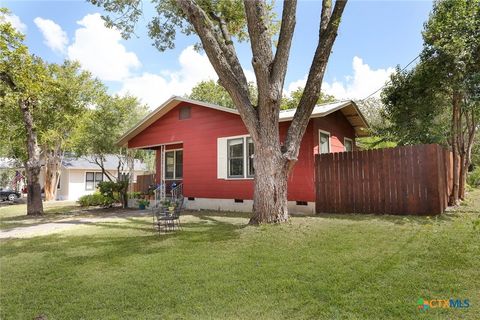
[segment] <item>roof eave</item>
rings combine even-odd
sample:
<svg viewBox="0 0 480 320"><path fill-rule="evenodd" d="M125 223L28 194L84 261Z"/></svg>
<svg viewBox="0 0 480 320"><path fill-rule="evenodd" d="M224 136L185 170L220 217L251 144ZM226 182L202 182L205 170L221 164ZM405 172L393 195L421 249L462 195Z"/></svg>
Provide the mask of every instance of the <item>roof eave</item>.
<svg viewBox="0 0 480 320"><path fill-rule="evenodd" d="M167 109L167 112L174 107L183 102L188 103L194 104L230 113L238 115L240 114L237 110L216 105L204 102L194 100L177 96L172 96L166 101L158 107L151 112L141 120L133 127L120 137L116 143L119 147L124 147L128 146L128 141L138 134L137 130L141 128L140 132L163 116L163 115L157 116L165 109ZM171 104L172 108L168 108Z"/></svg>

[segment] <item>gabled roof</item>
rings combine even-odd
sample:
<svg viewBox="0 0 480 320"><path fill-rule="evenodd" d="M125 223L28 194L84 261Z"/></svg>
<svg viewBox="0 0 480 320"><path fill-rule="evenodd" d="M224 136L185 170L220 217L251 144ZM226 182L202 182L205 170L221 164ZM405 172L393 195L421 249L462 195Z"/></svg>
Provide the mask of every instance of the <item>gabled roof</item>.
<svg viewBox="0 0 480 320"><path fill-rule="evenodd" d="M179 104L184 102L233 114L239 115L239 113L236 109L228 108L213 104L177 96L172 96L135 125L134 127L129 130L118 140L117 144L124 147L128 142L130 140L156 121ZM344 115L354 128L357 136L367 136L368 134L366 130L369 127L367 122L361 113L357 105L352 100L348 100L327 104L317 105L312 112L311 118L322 117L339 110L341 110ZM291 109L287 110L282 110L279 115L279 122L290 121L293 119L296 109Z"/></svg>
<svg viewBox="0 0 480 320"><path fill-rule="evenodd" d="M67 169L72 169L95 170L100 170L100 167L94 162L92 158L88 157L78 157L80 158L72 157L65 157L62 162L62 166ZM105 155L104 168L107 170L117 170L118 162L118 158L114 155ZM134 171L146 171L146 165L138 159L134 159Z"/></svg>

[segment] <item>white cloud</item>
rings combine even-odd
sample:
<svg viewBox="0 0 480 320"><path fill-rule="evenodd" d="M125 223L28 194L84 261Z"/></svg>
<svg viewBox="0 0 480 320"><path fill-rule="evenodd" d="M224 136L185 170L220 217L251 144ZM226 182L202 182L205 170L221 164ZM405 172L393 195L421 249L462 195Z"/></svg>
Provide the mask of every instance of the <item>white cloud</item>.
<svg viewBox="0 0 480 320"><path fill-rule="evenodd" d="M123 94L129 93L138 97L145 103L152 107L156 107L167 99L173 95L183 95L189 93L198 82L206 80L216 80L217 76L206 55L196 52L193 48L193 46L189 46L182 51L179 57L180 69L175 71L162 71L160 75L146 72L137 77L131 77L123 81L123 86L118 93Z"/></svg>
<svg viewBox="0 0 480 320"><path fill-rule="evenodd" d="M82 20L76 22L82 27L76 30L74 42L67 48L67 55L70 60L78 60L85 69L88 70L101 79L107 81L121 81L131 76L132 69L139 68L141 64L135 53L127 51L125 47L120 43L121 39L121 35L118 30L105 27L104 23L99 13L86 15Z"/></svg>
<svg viewBox="0 0 480 320"><path fill-rule="evenodd" d="M190 93L193 87L199 82L209 80L217 80L218 78L206 55L198 52L194 50L193 46L189 46L183 50L179 56L180 69L173 71L163 71L159 74L154 74L146 72L140 76L127 78L123 82L123 86L118 93L123 94L129 93L138 97L152 108L156 107L167 99L173 95L184 95ZM254 81L255 77L251 70L244 70L248 81Z"/></svg>
<svg viewBox="0 0 480 320"><path fill-rule="evenodd" d="M331 83L324 81L322 85L322 91L326 93L334 96L338 99L363 99L384 85L389 80L389 76L393 73L395 69L391 67L384 69L373 69L360 58L356 56L352 60L353 75L346 76L344 81L335 80ZM286 92L289 94L300 86L304 86L306 82L306 77L304 78L290 83ZM380 91L373 96L377 97L380 95Z"/></svg>
<svg viewBox="0 0 480 320"><path fill-rule="evenodd" d="M64 53L69 40L65 31L57 24L53 21L48 19L44 19L40 17L34 18L34 22L40 30L44 38L44 43L52 50L60 53Z"/></svg>
<svg viewBox="0 0 480 320"><path fill-rule="evenodd" d="M21 21L19 17L13 14L8 14L10 15L5 14L1 14L0 17L0 21L9 23L19 32L25 34L27 30L27 26Z"/></svg>
<svg viewBox="0 0 480 320"><path fill-rule="evenodd" d="M283 92L288 95L289 95L294 91L298 89L299 87L303 88L305 86L307 77L306 75L304 79L301 79L290 83L287 88L286 92Z"/></svg>

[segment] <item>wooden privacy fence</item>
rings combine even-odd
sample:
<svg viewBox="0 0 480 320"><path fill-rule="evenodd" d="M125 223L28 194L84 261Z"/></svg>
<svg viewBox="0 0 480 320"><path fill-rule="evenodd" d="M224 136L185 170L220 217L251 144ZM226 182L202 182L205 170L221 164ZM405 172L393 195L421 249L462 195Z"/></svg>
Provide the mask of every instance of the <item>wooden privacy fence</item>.
<svg viewBox="0 0 480 320"><path fill-rule="evenodd" d="M357 213L429 215L443 213L448 203L448 198L453 185L453 158L450 152L435 144L431 144L362 151L335 153L316 155L316 213Z"/></svg>
<svg viewBox="0 0 480 320"><path fill-rule="evenodd" d="M149 188L149 186L155 183L155 178L154 174L150 174L146 175L139 175L137 176L137 180L133 185L133 192L147 192Z"/></svg>

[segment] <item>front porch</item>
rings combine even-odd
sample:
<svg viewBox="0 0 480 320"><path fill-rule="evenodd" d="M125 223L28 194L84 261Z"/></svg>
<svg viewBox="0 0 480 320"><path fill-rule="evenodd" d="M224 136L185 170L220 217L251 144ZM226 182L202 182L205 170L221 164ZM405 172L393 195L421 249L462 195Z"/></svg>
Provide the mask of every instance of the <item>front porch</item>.
<svg viewBox="0 0 480 320"><path fill-rule="evenodd" d="M183 195L183 142L165 144L143 148L146 150L153 150L155 153L155 171L149 174L137 176L137 180L130 183L130 192L136 196L130 201L129 205L135 206L138 198L148 199L150 202L150 206L156 206L159 201L163 201L170 198L177 198Z"/></svg>

